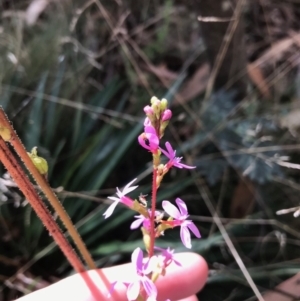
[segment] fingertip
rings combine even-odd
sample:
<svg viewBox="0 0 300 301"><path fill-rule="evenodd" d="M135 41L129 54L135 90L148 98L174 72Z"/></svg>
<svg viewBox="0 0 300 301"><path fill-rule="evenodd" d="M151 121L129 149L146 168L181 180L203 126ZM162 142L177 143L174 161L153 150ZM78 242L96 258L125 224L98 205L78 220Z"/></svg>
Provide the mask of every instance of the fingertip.
<svg viewBox="0 0 300 301"><path fill-rule="evenodd" d="M176 255L176 259L180 262L182 266L180 267L174 264L173 264L168 267L166 275L159 278L157 284L159 295L159 300L165 300L169 298L172 300L177 300L186 298L195 294L203 287L206 282L208 274L208 267L206 262L203 257L195 253L180 253Z"/></svg>

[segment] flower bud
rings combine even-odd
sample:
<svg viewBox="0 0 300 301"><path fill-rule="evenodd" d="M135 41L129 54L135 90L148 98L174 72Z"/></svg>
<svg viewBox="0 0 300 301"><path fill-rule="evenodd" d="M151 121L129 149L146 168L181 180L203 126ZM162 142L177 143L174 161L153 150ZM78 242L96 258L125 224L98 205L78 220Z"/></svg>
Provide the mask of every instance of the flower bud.
<svg viewBox="0 0 300 301"><path fill-rule="evenodd" d="M155 102L156 104L158 100L159 102L159 99L155 96L153 96L150 100L151 105L155 104Z"/></svg>
<svg viewBox="0 0 300 301"><path fill-rule="evenodd" d="M162 117L162 121L166 121L171 119L172 115L172 111L168 109L167 109L163 112Z"/></svg>
<svg viewBox="0 0 300 301"><path fill-rule="evenodd" d="M155 97L155 99L152 98L151 100L153 112L154 113L157 120L161 119L160 118L161 112L162 112L161 107L161 103L159 99Z"/></svg>
<svg viewBox="0 0 300 301"><path fill-rule="evenodd" d="M8 141L10 140L12 135L11 134L11 133L9 129L5 127L0 125L0 135L4 141Z"/></svg>
<svg viewBox="0 0 300 301"><path fill-rule="evenodd" d="M163 111L167 108L168 104L168 103L167 99L163 98L161 101L161 110Z"/></svg>
<svg viewBox="0 0 300 301"><path fill-rule="evenodd" d="M144 111L145 113L148 117L154 114L154 112L151 106L148 105L144 107Z"/></svg>
<svg viewBox="0 0 300 301"><path fill-rule="evenodd" d="M28 153L28 154L32 161L35 166L41 175L47 175L48 169L48 165L47 161L43 158L38 156L37 153L37 147L34 147L31 152L32 153Z"/></svg>

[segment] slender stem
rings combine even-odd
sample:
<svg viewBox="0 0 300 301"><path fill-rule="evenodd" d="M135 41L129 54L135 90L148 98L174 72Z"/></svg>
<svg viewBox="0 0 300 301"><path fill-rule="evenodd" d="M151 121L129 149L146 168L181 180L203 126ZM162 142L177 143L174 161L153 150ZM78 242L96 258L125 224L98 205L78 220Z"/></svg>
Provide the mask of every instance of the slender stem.
<svg viewBox="0 0 300 301"><path fill-rule="evenodd" d="M152 257L154 253L155 235L155 212L156 208L157 190L157 170L156 166L154 166L153 173L152 192L151 208L150 225L150 242L149 255L150 259Z"/></svg>
<svg viewBox="0 0 300 301"><path fill-rule="evenodd" d="M2 108L0 108L0 124L1 125L10 130L11 138L8 142L13 146L15 150L18 154L33 177L35 181L39 186L46 196L52 206L58 215L65 226L77 247L84 260L87 264L90 269L96 269L96 265L93 260L91 256L79 234L66 211L49 185L46 179L42 176L34 165L27 153L21 141L14 130L9 121Z"/></svg>
<svg viewBox="0 0 300 301"><path fill-rule="evenodd" d="M38 195L33 186L24 172L21 168L19 164L0 135L0 160L8 171L13 179L25 196L30 203L32 207L47 229L61 249L64 254L70 263L76 271L80 273L85 271L85 267L81 261L77 256L72 247L69 243L52 217L51 213L48 210L41 199Z"/></svg>

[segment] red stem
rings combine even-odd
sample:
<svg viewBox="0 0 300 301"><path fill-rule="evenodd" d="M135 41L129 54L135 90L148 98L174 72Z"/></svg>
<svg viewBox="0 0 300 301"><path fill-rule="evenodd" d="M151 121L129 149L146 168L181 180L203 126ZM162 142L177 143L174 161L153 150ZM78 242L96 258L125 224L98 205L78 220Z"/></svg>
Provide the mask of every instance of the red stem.
<svg viewBox="0 0 300 301"><path fill-rule="evenodd" d="M158 168L154 167L153 172L152 192L151 208L150 225L150 242L149 255L150 259L152 257L154 253L155 235L155 212L156 208L157 190L157 169Z"/></svg>
<svg viewBox="0 0 300 301"><path fill-rule="evenodd" d="M83 258L86 262L90 269L96 269L97 267L79 234L67 213L49 185L48 182L39 172L28 155L21 141L14 130L7 117L3 110L0 107L0 125L9 130L11 137L9 142L15 150L34 179L47 198L57 214L65 226Z"/></svg>
<svg viewBox="0 0 300 301"><path fill-rule="evenodd" d="M6 144L0 135L0 160L6 168L15 182L23 193L31 205L34 210L56 242L59 246L66 257L75 270L79 273L85 271L85 267L77 256L72 247L64 236L59 227L53 219L51 214L48 210L35 190L33 186Z"/></svg>

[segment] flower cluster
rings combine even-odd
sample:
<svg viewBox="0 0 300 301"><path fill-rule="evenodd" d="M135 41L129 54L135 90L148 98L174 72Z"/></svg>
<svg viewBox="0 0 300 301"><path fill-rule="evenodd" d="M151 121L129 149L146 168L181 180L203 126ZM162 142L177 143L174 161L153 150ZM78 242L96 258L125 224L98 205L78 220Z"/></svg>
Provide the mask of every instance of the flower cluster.
<svg viewBox="0 0 300 301"><path fill-rule="evenodd" d="M192 248L191 239L191 232L199 239L201 236L199 230L189 217L187 207L184 201L179 198L175 200L177 207L165 199L162 203L162 210L156 210L156 199L157 191L164 176L171 168L176 167L180 169L192 169L196 166L191 166L181 163L182 157L176 157L176 151L169 142L165 142L165 149L160 147L160 141L164 134L165 129L169 122L172 116L171 110L167 108L167 99L160 100L152 96L151 105L147 105L144 109L146 116L144 123L144 132L138 136L138 141L141 146L152 153L153 161L153 177L151 207L148 209L146 196L140 195L139 200L134 200L127 195L139 186L131 186L136 180L135 178L121 190L117 188L116 196L107 197L114 202L108 208L103 215L106 219L111 215L118 204L122 203L130 209L139 213L135 218L130 227L131 230L140 228L143 235L143 239L149 258L144 260L142 250L138 247L132 254L132 263L135 271L136 277L134 281L130 283L126 282L121 283L127 287L127 297L129 301L134 300L140 300L155 301L157 296L157 291L155 282L160 275L164 275L168 266L173 262L180 266L180 263L174 259L174 250L169 249L162 249L155 246L155 239L163 235L166 230L176 227L180 227L180 237L184 246L188 248ZM167 163L161 163L161 157L162 153L167 159ZM161 253L156 256L153 252L158 251ZM118 283L114 282L113 287Z"/></svg>

